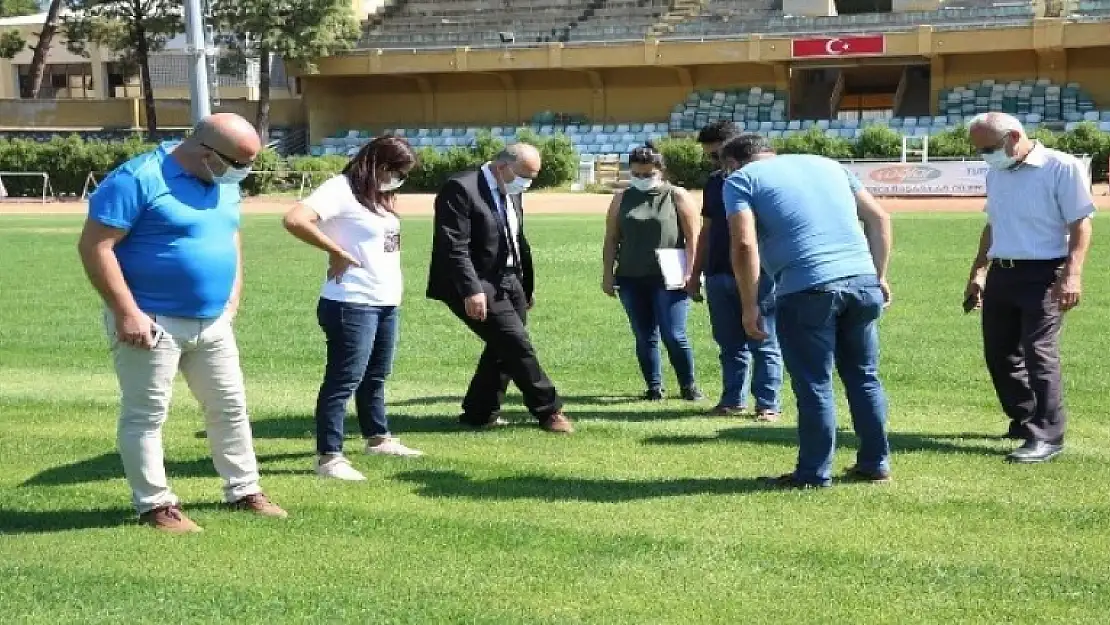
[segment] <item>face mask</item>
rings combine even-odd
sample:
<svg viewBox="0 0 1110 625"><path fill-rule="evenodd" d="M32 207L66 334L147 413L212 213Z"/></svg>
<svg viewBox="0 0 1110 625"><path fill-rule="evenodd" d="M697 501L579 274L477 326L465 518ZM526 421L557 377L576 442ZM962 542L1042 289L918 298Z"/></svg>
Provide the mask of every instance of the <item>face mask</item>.
<svg viewBox="0 0 1110 625"><path fill-rule="evenodd" d="M996 170L1005 170L1013 167L1017 160L1015 157L1008 155L1006 149L1009 143L1009 137L1003 141L1002 145L993 151L982 155L985 162L992 168Z"/></svg>
<svg viewBox="0 0 1110 625"><path fill-rule="evenodd" d="M517 176L510 182L504 184L506 195L515 195L520 194L528 190L532 183L533 180Z"/></svg>
<svg viewBox="0 0 1110 625"><path fill-rule="evenodd" d="M403 178L399 178L395 176L391 176L389 182L379 184L379 191L385 193L391 192L397 189L403 185L405 181Z"/></svg>
<svg viewBox="0 0 1110 625"><path fill-rule="evenodd" d="M630 186L642 192L646 192L654 189L661 185L661 180L656 175L649 178L637 178L635 177L630 180Z"/></svg>
<svg viewBox="0 0 1110 625"><path fill-rule="evenodd" d="M238 168L227 166L223 174L217 175L213 172L210 166L205 161L205 166L208 170L213 184L220 185L224 185L231 184L238 185L248 177L251 171L251 167L242 168Z"/></svg>

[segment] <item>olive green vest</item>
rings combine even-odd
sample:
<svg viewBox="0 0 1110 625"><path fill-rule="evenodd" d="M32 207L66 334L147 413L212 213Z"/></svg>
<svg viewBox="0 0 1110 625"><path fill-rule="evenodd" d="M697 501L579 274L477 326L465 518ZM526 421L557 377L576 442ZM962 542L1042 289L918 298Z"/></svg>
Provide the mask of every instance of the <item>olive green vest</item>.
<svg viewBox="0 0 1110 625"><path fill-rule="evenodd" d="M633 278L662 276L655 252L656 249L685 248L685 241L680 225L675 196L675 187L665 182L660 187L647 192L640 191L631 187L624 191L619 208L619 220L620 234L615 275L619 277Z"/></svg>

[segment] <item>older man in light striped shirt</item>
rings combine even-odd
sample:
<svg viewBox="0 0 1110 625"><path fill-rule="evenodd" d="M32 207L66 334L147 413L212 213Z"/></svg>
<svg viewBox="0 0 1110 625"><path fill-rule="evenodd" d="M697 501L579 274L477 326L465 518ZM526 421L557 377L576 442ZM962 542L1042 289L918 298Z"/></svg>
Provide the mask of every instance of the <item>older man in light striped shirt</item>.
<svg viewBox="0 0 1110 625"><path fill-rule="evenodd" d="M987 172L987 220L965 293L965 310L982 307L982 328L986 363L1003 410L1011 421L1007 436L1025 442L1007 458L1015 463L1040 463L1051 459L1063 451L1066 422L1058 344L1063 314L1080 303L1082 270L1091 235L1091 218L1095 210L1087 167L1076 157L1046 147L1029 139L1016 117L1001 113L985 113L970 121L970 139L991 169Z"/></svg>

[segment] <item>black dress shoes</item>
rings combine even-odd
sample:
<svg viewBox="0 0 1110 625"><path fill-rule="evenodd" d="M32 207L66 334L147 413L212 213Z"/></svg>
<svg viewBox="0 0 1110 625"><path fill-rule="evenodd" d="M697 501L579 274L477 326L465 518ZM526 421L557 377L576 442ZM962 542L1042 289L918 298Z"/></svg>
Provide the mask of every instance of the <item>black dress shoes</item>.
<svg viewBox="0 0 1110 625"><path fill-rule="evenodd" d="M1020 447L1007 456L1008 461L1016 463L1030 464L1046 462L1054 458L1062 452L1064 448L1063 441L1050 442L1042 440L1029 439Z"/></svg>

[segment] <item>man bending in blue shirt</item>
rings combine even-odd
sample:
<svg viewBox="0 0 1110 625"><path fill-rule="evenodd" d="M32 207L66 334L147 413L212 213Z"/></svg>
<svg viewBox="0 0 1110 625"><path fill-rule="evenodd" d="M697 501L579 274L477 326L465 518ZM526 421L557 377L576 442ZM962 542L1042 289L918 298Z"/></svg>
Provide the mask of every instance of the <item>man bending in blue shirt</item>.
<svg viewBox="0 0 1110 625"><path fill-rule="evenodd" d="M730 229L732 260L743 303L742 320L747 335L757 339L765 337L757 296L761 258L763 269L775 279L778 338L797 402L799 451L796 470L773 480L776 486L801 488L830 486L837 426L832 380L834 365L845 388L855 431L860 442L855 465L847 471L850 478L876 482L890 481L889 448L886 431L887 401L878 374L878 320L891 298L885 275L893 238L889 217L854 175L833 160L813 155L775 155L766 138L746 133L727 142L721 149L722 164L730 172L723 191Z"/></svg>
<svg viewBox="0 0 1110 625"><path fill-rule="evenodd" d="M117 437L123 466L141 522L171 533L200 532L198 526L182 514L165 474L161 429L167 417L174 380L179 369L205 412L207 435L216 470L224 480L224 497L232 507L271 517L287 516L261 492L238 354L232 323L238 307L242 276L240 237L240 182L245 179L261 147L257 132L244 118L233 114L214 114L201 121L183 143L164 143L155 150L131 159L112 172L90 198L88 216L78 246L86 274L105 302L105 324L122 395Z"/></svg>

